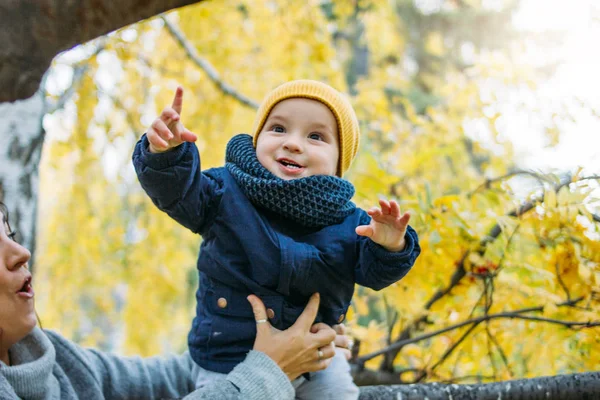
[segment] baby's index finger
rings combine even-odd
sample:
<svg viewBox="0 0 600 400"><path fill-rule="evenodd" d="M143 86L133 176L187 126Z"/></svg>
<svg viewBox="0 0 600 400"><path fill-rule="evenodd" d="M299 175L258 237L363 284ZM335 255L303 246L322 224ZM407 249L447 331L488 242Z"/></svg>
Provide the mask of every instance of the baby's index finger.
<svg viewBox="0 0 600 400"><path fill-rule="evenodd" d="M183 88L179 85L176 90L175 96L173 100L172 107L179 115L181 115L183 99Z"/></svg>

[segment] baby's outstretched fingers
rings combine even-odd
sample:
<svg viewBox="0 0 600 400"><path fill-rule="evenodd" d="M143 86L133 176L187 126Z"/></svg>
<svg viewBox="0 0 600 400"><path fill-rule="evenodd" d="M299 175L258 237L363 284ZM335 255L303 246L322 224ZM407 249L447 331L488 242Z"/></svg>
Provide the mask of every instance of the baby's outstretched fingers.
<svg viewBox="0 0 600 400"><path fill-rule="evenodd" d="M149 143L150 151L151 152L163 151L167 149L168 149L168 145L167 141L163 140L153 129L150 129L147 134L147 138Z"/></svg>
<svg viewBox="0 0 600 400"><path fill-rule="evenodd" d="M382 215L382 213L380 209L376 207L372 207L366 212L372 217L376 217Z"/></svg>
<svg viewBox="0 0 600 400"><path fill-rule="evenodd" d="M186 130L181 133L181 140L187 142L195 142L197 139L197 135L186 129Z"/></svg>
<svg viewBox="0 0 600 400"><path fill-rule="evenodd" d="M369 238L373 236L374 232L372 227L370 226L372 225L362 225L355 228L356 235L357 234L361 236L369 237Z"/></svg>
<svg viewBox="0 0 600 400"><path fill-rule="evenodd" d="M389 205L390 203L390 214L395 217L399 217L401 215L401 211L399 206L397 202L394 200L390 200Z"/></svg>
<svg viewBox="0 0 600 400"><path fill-rule="evenodd" d="M411 215L407 212L405 212L402 216L399 221L399 224L405 228L407 227L411 217Z"/></svg>
<svg viewBox="0 0 600 400"><path fill-rule="evenodd" d="M170 141L173 137L173 135L171 131L167 126L164 121L159 118L158 118L153 121L153 122L151 126L152 130L161 138L165 141Z"/></svg>
<svg viewBox="0 0 600 400"><path fill-rule="evenodd" d="M172 109L176 111L180 115L182 111L183 95L183 88L179 85L176 90L172 105Z"/></svg>
<svg viewBox="0 0 600 400"><path fill-rule="evenodd" d="M390 206L389 202L385 199L380 199L379 202L381 209L382 214L387 215L391 214L390 213Z"/></svg>
<svg viewBox="0 0 600 400"><path fill-rule="evenodd" d="M168 125L174 122L175 122L179 121L180 117L178 113L172 108L171 107L167 107L161 112L160 119Z"/></svg>

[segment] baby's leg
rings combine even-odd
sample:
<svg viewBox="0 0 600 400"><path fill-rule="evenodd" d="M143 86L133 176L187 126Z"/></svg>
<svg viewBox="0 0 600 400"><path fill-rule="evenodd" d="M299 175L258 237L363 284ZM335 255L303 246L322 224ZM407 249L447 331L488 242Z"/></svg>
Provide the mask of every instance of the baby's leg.
<svg viewBox="0 0 600 400"><path fill-rule="evenodd" d="M358 388L353 382L350 370L350 366L342 352L336 349L336 353L330 365L325 370L310 374L310 380L304 380L296 389L296 399L303 400L357 400L359 396L359 392Z"/></svg>
<svg viewBox="0 0 600 400"><path fill-rule="evenodd" d="M192 371L192 376L196 376L196 381L195 388L198 389L213 381L226 376L227 374L220 373L207 370L201 367L194 363Z"/></svg>

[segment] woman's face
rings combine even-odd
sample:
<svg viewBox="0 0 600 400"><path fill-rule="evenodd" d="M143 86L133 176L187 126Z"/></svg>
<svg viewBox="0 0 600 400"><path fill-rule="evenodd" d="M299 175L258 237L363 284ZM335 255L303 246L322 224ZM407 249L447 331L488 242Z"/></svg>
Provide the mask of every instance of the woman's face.
<svg viewBox="0 0 600 400"><path fill-rule="evenodd" d="M34 294L31 282L31 275L27 264L31 256L29 251L12 239L12 232L4 214L0 210L0 216L2 223L0 230L0 350L0 359L6 360L8 349L28 334L35 326L37 321L34 306Z"/></svg>

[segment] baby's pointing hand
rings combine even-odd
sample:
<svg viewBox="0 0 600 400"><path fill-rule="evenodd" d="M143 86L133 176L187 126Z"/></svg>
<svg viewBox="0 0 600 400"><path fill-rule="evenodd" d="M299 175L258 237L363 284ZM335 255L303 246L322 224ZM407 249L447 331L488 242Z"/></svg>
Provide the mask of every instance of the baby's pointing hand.
<svg viewBox="0 0 600 400"><path fill-rule="evenodd" d="M149 149L151 153L157 153L164 152L178 146L185 141L189 142L193 142L197 140L197 136L185 128L181 122L180 117L182 109L183 97L183 88L179 86L176 91L174 99L171 107L166 107L158 118L154 120L146 134L149 144Z"/></svg>
<svg viewBox="0 0 600 400"><path fill-rule="evenodd" d="M401 214L400 208L397 202L393 200L389 201L382 199L379 202L381 208L373 207L366 212L372 217L370 225L364 225L356 227L356 234L368 237L376 243L380 245L389 251L394 252L402 251L405 246L405 235L410 217L409 213Z"/></svg>

